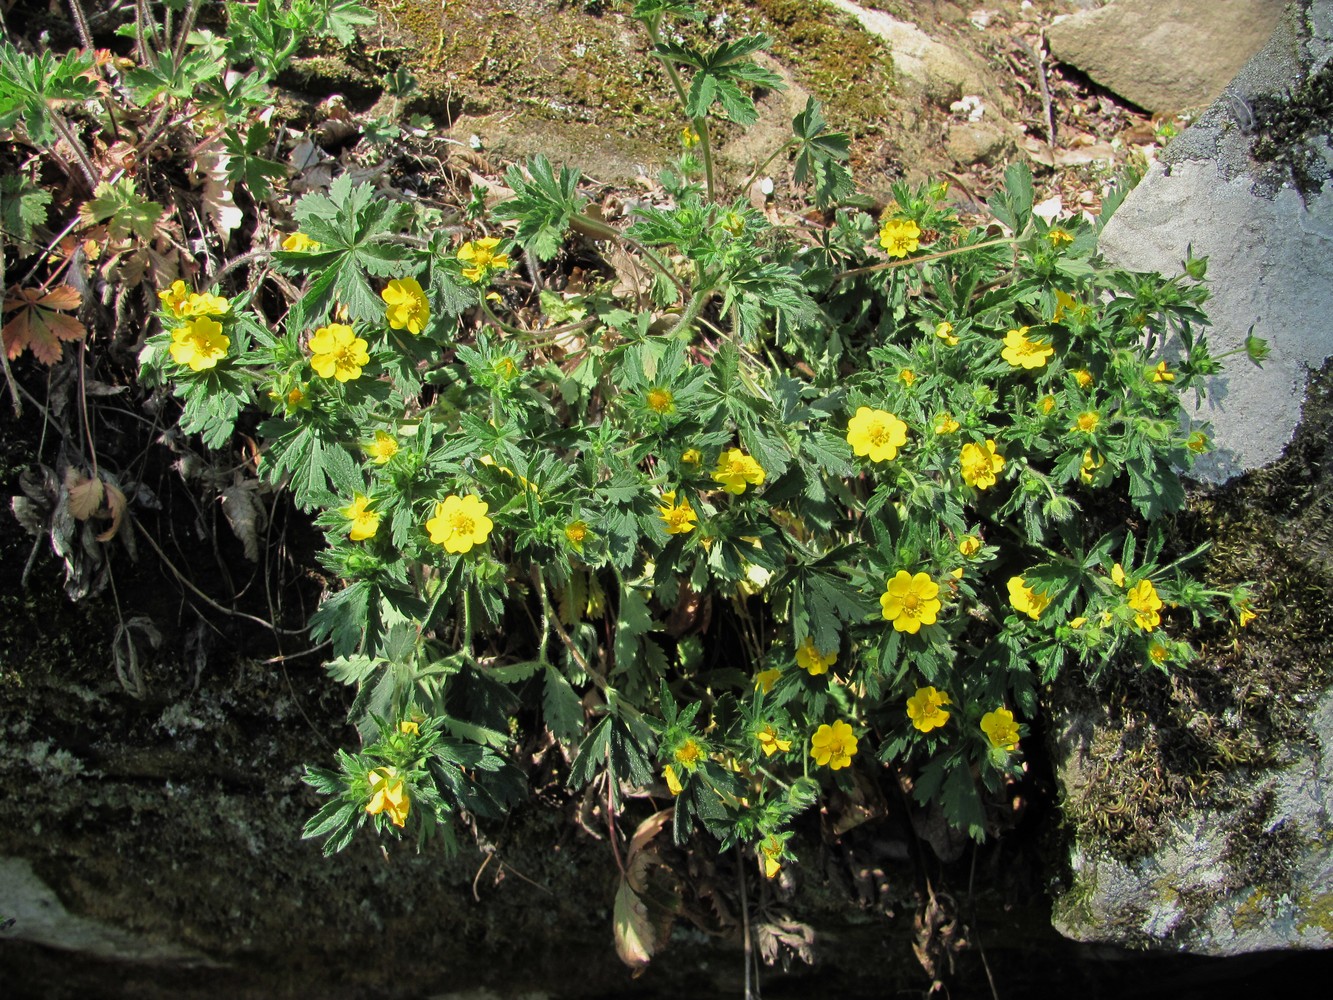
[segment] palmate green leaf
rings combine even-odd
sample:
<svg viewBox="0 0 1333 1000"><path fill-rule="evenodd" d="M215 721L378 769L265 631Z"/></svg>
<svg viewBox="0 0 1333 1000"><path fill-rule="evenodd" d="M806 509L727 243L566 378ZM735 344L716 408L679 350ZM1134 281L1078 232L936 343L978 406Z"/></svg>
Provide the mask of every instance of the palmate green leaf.
<svg viewBox="0 0 1333 1000"><path fill-rule="evenodd" d="M59 57L48 51L34 57L22 53L8 41L0 41L0 129L9 129L22 117L29 138L38 145L47 146L55 142L55 133L50 121L50 108L61 102L87 100L96 96L96 84L94 80L94 58L92 54L71 51Z"/></svg>
<svg viewBox="0 0 1333 1000"><path fill-rule="evenodd" d="M693 118L705 117L714 103L720 103L727 117L738 124L751 125L759 119L753 99L740 88L741 83L772 89L785 89L785 84L779 75L758 65L748 58L754 52L768 47L772 40L767 35L759 34L721 43L706 55L693 47L673 42L657 44L655 53L660 59L689 66L695 70L686 101L686 114Z"/></svg>
<svg viewBox="0 0 1333 1000"><path fill-rule="evenodd" d="M995 192L987 203L998 220L1017 235L1024 231L1031 220L1031 211L1034 199L1034 190L1031 172L1025 163L1015 162L1005 171L1005 182L1002 188Z"/></svg>
<svg viewBox="0 0 1333 1000"><path fill-rule="evenodd" d="M632 15L633 17L646 20L668 14L694 21L702 21L706 14L689 0L637 0Z"/></svg>
<svg viewBox="0 0 1333 1000"><path fill-rule="evenodd" d="M179 421L180 429L187 434L200 434L206 447L217 449L225 447L230 440L237 420L242 410L251 400L249 382L235 372L215 369L185 384L178 390L184 399L184 408Z"/></svg>
<svg viewBox="0 0 1333 1000"><path fill-rule="evenodd" d="M578 186L581 176L578 171L562 166L557 177L547 158L539 154L526 161L526 173L516 165L510 167L506 174L506 183L515 193L515 197L496 206L492 214L498 219L512 219L518 222L516 240L525 248L545 262L556 255L572 216L581 212L587 201L578 194Z"/></svg>
<svg viewBox="0 0 1333 1000"><path fill-rule="evenodd" d="M47 207L52 199L52 194L44 189L30 184L26 177L16 174L0 178L0 230L13 239L22 243L29 243L33 240L34 228L45 224L47 220Z"/></svg>
<svg viewBox="0 0 1333 1000"><path fill-rule="evenodd" d="M844 164L849 158L850 138L846 133L828 131L820 103L814 97L810 97L804 110L793 119L792 125L797 144L797 152L794 163L794 179L797 184L805 184L808 178L812 182L816 206L825 209L834 202L851 194L854 190L852 175Z"/></svg>
<svg viewBox="0 0 1333 1000"><path fill-rule="evenodd" d="M114 239L125 239L132 233L146 241L152 239L156 232L156 226L164 210L162 205L137 195L132 177L122 177L114 181L99 183L95 189L93 198L83 204L80 209L80 216L89 224L107 222L109 235Z"/></svg>
<svg viewBox="0 0 1333 1000"><path fill-rule="evenodd" d="M254 124L242 136L237 128L229 128L224 131L223 144L229 156L227 167L227 178L233 182L243 182L256 200L263 200L269 197L271 190L270 180L284 179L289 169L284 165L258 155L272 140L273 132L264 124Z"/></svg>
<svg viewBox="0 0 1333 1000"><path fill-rule="evenodd" d="M305 324L321 322L335 301L346 304L353 319L367 324L381 321L385 307L369 277L401 276L415 270L410 249L393 239L408 228L411 211L408 205L378 196L369 184L355 184L344 174L332 183L328 196L313 194L304 196L293 211L302 231L322 246L318 254L274 256L277 263L290 273L319 273L299 303L299 316Z"/></svg>
<svg viewBox="0 0 1333 1000"><path fill-rule="evenodd" d="M1156 455L1146 458L1133 458L1125 464L1129 476L1130 496L1134 505L1146 518L1155 519L1181 510L1185 502L1185 492L1178 473L1171 464Z"/></svg>
<svg viewBox="0 0 1333 1000"><path fill-rule="evenodd" d="M223 75L227 64L211 56L205 49L194 49L186 52L178 64L170 50L158 52L155 64L127 70L123 76L139 104L146 106L163 95L182 100L191 99L206 84Z"/></svg>
<svg viewBox="0 0 1333 1000"><path fill-rule="evenodd" d="M318 17L312 25L312 34L332 36L343 46L351 46L357 41L356 29L363 27L371 27L378 23L374 12L354 0L315 0L315 7Z"/></svg>

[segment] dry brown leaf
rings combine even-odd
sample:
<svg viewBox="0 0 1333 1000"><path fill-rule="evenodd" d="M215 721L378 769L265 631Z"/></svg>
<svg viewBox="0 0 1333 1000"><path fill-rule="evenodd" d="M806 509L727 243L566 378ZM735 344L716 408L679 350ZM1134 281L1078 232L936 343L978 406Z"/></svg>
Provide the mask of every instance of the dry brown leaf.
<svg viewBox="0 0 1333 1000"><path fill-rule="evenodd" d="M126 497L118 487L108 481L105 485L105 497L107 509L111 518L111 524L106 530L96 536L97 541L105 543L115 537L120 529L127 504Z"/></svg>
<svg viewBox="0 0 1333 1000"><path fill-rule="evenodd" d="M89 520L101 506L104 498L104 485L100 477L89 477L72 467L65 472L64 483L68 496L68 505L70 513L75 519L82 521Z"/></svg>
<svg viewBox="0 0 1333 1000"><path fill-rule="evenodd" d="M634 971L636 977L646 970L657 948L656 933L646 905L630 886L627 880L622 878L614 901L614 934L617 953L621 960Z"/></svg>
<svg viewBox="0 0 1333 1000"><path fill-rule="evenodd" d="M61 285L51 290L12 288L3 303L4 312L19 310L5 325L1 333L7 356L13 360L26 348L31 350L37 360L49 366L54 365L59 361L63 352L62 341L77 341L86 337L86 328L75 317L63 315L59 312L77 308L81 300L80 292L68 285Z"/></svg>

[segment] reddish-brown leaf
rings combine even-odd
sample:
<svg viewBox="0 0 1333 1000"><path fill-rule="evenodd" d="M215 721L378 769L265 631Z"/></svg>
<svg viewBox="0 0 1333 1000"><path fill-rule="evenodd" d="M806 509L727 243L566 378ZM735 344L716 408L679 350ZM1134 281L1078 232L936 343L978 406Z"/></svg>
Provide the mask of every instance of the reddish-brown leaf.
<svg viewBox="0 0 1333 1000"><path fill-rule="evenodd" d="M4 301L4 311L17 310L0 332L7 355L10 359L16 358L25 348L30 349L37 360L49 366L59 362L62 352L61 341L77 341L86 337L86 328L75 317L63 315L61 311L77 308L81 299L80 293L71 286L62 285L50 290L13 288Z"/></svg>

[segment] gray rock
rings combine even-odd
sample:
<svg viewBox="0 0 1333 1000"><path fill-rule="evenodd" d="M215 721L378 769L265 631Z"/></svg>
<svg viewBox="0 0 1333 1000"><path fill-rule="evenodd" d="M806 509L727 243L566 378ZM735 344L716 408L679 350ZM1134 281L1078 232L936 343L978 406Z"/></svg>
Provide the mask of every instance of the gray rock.
<svg viewBox="0 0 1333 1000"><path fill-rule="evenodd" d="M1015 154L1017 147L1011 132L1003 126L983 121L972 123L954 123L949 125L944 144L951 159L959 165L968 166L975 164L993 164L1006 161Z"/></svg>
<svg viewBox="0 0 1333 1000"><path fill-rule="evenodd" d="M1237 775L1226 789L1213 789L1209 799L1236 801L1230 808L1198 808L1172 819L1153 853L1132 863L1089 852L1076 844L1071 857L1075 883L1057 902L1052 917L1056 929L1075 940L1158 946L1204 955L1227 956L1278 949L1322 949L1333 947L1333 838L1328 816L1333 794L1333 693L1326 693L1311 715L1312 745L1295 746L1288 766L1257 774ZM1057 762L1067 795L1079 795L1097 776L1097 763L1089 752L1084 719L1069 722L1057 736Z"/></svg>
<svg viewBox="0 0 1333 1000"><path fill-rule="evenodd" d="M877 10L868 10L851 0L825 0L829 5L855 17L867 33L883 39L890 46L897 81L906 93L923 97L940 108L946 108L965 94L982 94L993 104L998 90L991 82L990 72L972 55L933 38L915 25Z"/></svg>
<svg viewBox="0 0 1333 1000"><path fill-rule="evenodd" d="M1333 349L1333 167L1316 153L1327 146L1324 123L1315 122L1299 154L1259 164L1251 158L1264 129L1254 109L1274 106L1300 78L1301 66L1320 66L1330 50L1330 36L1309 31L1308 24L1328 23L1331 0L1305 0L1279 28L1268 45L1228 88L1228 94L1172 145L1107 224L1099 248L1108 261L1136 270L1178 273L1188 248L1209 259L1211 342L1215 354L1242 347L1249 330L1268 340L1273 353L1260 372L1239 356L1231 358L1223 375L1211 381L1206 399L1194 406L1196 418L1212 421L1216 450L1195 466L1197 477L1218 482L1277 460L1297 425L1308 370L1320 368ZM1296 190L1287 161L1304 163L1306 193Z"/></svg>
<svg viewBox="0 0 1333 1000"><path fill-rule="evenodd" d="M1200 107L1210 103L1270 36L1286 4L1286 0L1114 0L1106 6L1056 20L1047 31L1048 44L1057 59L1080 70L1130 102L1157 113Z"/></svg>

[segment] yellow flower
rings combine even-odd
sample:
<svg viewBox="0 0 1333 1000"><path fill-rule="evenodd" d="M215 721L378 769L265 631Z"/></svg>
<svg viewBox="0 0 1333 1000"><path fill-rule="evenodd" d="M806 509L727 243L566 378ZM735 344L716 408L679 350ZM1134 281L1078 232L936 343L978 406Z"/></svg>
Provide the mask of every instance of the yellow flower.
<svg viewBox="0 0 1333 1000"><path fill-rule="evenodd" d="M764 863L765 876L770 879L775 877L781 870L780 858L782 857L783 846L776 838L770 837L760 845L760 854Z"/></svg>
<svg viewBox="0 0 1333 1000"><path fill-rule="evenodd" d="M465 243L457 250L457 259L465 265L462 274L467 280L478 283L488 278L493 271L507 269L511 263L506 253L496 253L495 249L501 242L499 238L488 237L482 239Z"/></svg>
<svg viewBox="0 0 1333 1000"><path fill-rule="evenodd" d="M1044 367L1047 361L1054 353L1054 348L1048 341L1028 339L1029 327L1024 326L1009 331L1004 339L1005 346L1002 352L1002 358L1013 366L1029 370Z"/></svg>
<svg viewBox="0 0 1333 1000"><path fill-rule="evenodd" d="M411 735L415 736L420 734L419 722L411 720L402 720L399 724L399 731L404 735Z"/></svg>
<svg viewBox="0 0 1333 1000"><path fill-rule="evenodd" d="M670 492L662 495L663 504L659 506L659 515L665 523L667 533L672 535L688 533L694 529L698 521L698 516L689 503L688 499L682 499L679 504L675 503L676 493Z"/></svg>
<svg viewBox="0 0 1333 1000"><path fill-rule="evenodd" d="M1083 616L1078 616L1070 621L1069 625L1071 629L1080 630L1089 620Z"/></svg>
<svg viewBox="0 0 1333 1000"><path fill-rule="evenodd" d="M1197 454L1202 454L1209 449L1210 443L1206 435L1200 431L1194 431L1189 436L1186 443L1187 447L1193 452Z"/></svg>
<svg viewBox="0 0 1333 1000"><path fill-rule="evenodd" d="M675 762L681 765L687 770L692 771L697 765L702 755L702 750L698 743L692 738L687 738L675 748L672 755Z"/></svg>
<svg viewBox="0 0 1333 1000"><path fill-rule="evenodd" d="M1248 600L1244 600L1237 605L1238 622L1240 627L1245 627L1250 622L1258 617L1258 612L1253 608Z"/></svg>
<svg viewBox="0 0 1333 1000"><path fill-rule="evenodd" d="M669 764L664 766L663 771L663 775L671 795L676 796L680 795L683 790L683 786L680 781L674 768Z"/></svg>
<svg viewBox="0 0 1333 1000"><path fill-rule="evenodd" d="M683 464L696 465L702 461L702 455L699 449L693 448L689 448L684 451L681 456L681 461Z"/></svg>
<svg viewBox="0 0 1333 1000"><path fill-rule="evenodd" d="M980 728L990 741L992 747L1011 752L1016 749L1020 738L1019 729L1010 710L1003 706L983 715L980 721Z"/></svg>
<svg viewBox="0 0 1333 1000"><path fill-rule="evenodd" d="M939 691L933 686L920 687L907 701L907 713L914 727L923 733L927 733L946 724L950 716L949 712L942 707L952 704L950 697L946 692Z"/></svg>
<svg viewBox="0 0 1333 1000"><path fill-rule="evenodd" d="M729 448L719 456L717 466L711 478L722 486L724 491L736 495L744 494L747 484L758 486L764 483L766 475L765 471L753 457L746 455L738 448Z"/></svg>
<svg viewBox="0 0 1333 1000"><path fill-rule="evenodd" d="M1083 389L1089 388L1094 382L1094 377L1090 371L1086 369L1079 369L1072 372L1074 378L1079 387Z"/></svg>
<svg viewBox="0 0 1333 1000"><path fill-rule="evenodd" d="M283 240L281 245L283 250L291 252L317 252L322 246L303 232L298 231L289 235Z"/></svg>
<svg viewBox="0 0 1333 1000"><path fill-rule="evenodd" d="M366 450L376 465L385 465L399 452L399 445L395 437L383 431L376 431L375 440L366 446Z"/></svg>
<svg viewBox="0 0 1333 1000"><path fill-rule="evenodd" d="M902 258L918 249L921 230L913 220L891 219L884 222L879 235L879 243L890 257Z"/></svg>
<svg viewBox="0 0 1333 1000"><path fill-rule="evenodd" d="M334 378L341 383L359 378L363 367L370 362L367 341L356 336L350 326L338 323L333 323L328 326L320 328L310 337L308 346L312 353L311 364L316 373L325 379Z"/></svg>
<svg viewBox="0 0 1333 1000"><path fill-rule="evenodd" d="M944 435L953 433L959 430L960 426L959 422L953 418L949 412L944 412L937 416L934 430L937 435Z"/></svg>
<svg viewBox="0 0 1333 1000"><path fill-rule="evenodd" d="M981 539L976 536L970 535L966 535L960 541L958 547L960 554L967 558L971 558L978 554L982 547Z"/></svg>
<svg viewBox="0 0 1333 1000"><path fill-rule="evenodd" d="M984 446L970 442L962 446L960 457L960 465L962 478L966 484L980 490L996 485L998 473L1002 470L1005 461L1004 457L996 453L994 441L988 439Z"/></svg>
<svg viewBox="0 0 1333 1000"><path fill-rule="evenodd" d="M855 455L869 458L873 462L890 461L897 457L898 449L907 442L907 425L893 414L887 411L861 406L849 422L847 439Z"/></svg>
<svg viewBox="0 0 1333 1000"><path fill-rule="evenodd" d="M1079 473L1080 480L1091 485L1095 480L1100 470L1105 467L1105 458L1093 450L1089 449L1084 452Z"/></svg>
<svg viewBox="0 0 1333 1000"><path fill-rule="evenodd" d="M1086 411L1081 413L1077 416L1075 425L1071 426L1070 430L1090 433L1094 431L1100 422L1100 414L1096 411Z"/></svg>
<svg viewBox="0 0 1333 1000"><path fill-rule="evenodd" d="M385 812L393 824L399 828L403 827L410 811L410 800L404 787L403 779L395 768L386 766L375 769L368 774L372 797L365 810L370 816Z"/></svg>
<svg viewBox="0 0 1333 1000"><path fill-rule="evenodd" d="M661 387L655 387L648 390L646 397L646 404L654 413L665 416L675 412L674 394L669 390Z"/></svg>
<svg viewBox="0 0 1333 1000"><path fill-rule="evenodd" d="M190 296L190 292L184 281L177 279L168 288L158 292L158 296L164 310L177 317L185 316L185 306Z"/></svg>
<svg viewBox="0 0 1333 1000"><path fill-rule="evenodd" d="M182 326L173 331L169 352L174 362L186 366L196 372L214 368L219 360L226 356L230 343L229 338L223 334L221 325L209 317L201 316L188 319Z"/></svg>
<svg viewBox="0 0 1333 1000"><path fill-rule="evenodd" d="M588 524L584 521L580 519L570 523L564 528L564 533L568 541L577 549L581 550L583 544L590 532Z"/></svg>
<svg viewBox="0 0 1333 1000"><path fill-rule="evenodd" d="M1162 664L1168 659L1170 652L1169 648L1165 644L1158 640L1154 639L1148 646L1148 655L1151 661L1156 664Z"/></svg>
<svg viewBox="0 0 1333 1000"><path fill-rule="evenodd" d="M775 668L759 672L754 676L754 685L755 689L760 690L765 694L770 693L775 683L781 675L781 671Z"/></svg>
<svg viewBox="0 0 1333 1000"><path fill-rule="evenodd" d="M496 375L507 382L512 380L520 373L517 365L513 358L506 355L495 360L492 365L492 369Z"/></svg>
<svg viewBox="0 0 1333 1000"><path fill-rule="evenodd" d="M185 315L194 316L221 316L226 314L229 309L229 299L210 293L195 294L191 293L188 298L183 308Z"/></svg>
<svg viewBox="0 0 1333 1000"><path fill-rule="evenodd" d="M1146 632L1150 632L1160 625L1160 609L1164 606L1151 581L1145 579L1127 590L1126 603L1136 612L1135 624Z"/></svg>
<svg viewBox="0 0 1333 1000"><path fill-rule="evenodd" d="M900 381L902 381L905 386L909 387L913 385L917 378L915 372L909 368L904 368L899 372L898 377Z"/></svg>
<svg viewBox="0 0 1333 1000"><path fill-rule="evenodd" d="M1016 576L1009 579L1007 585L1011 606L1020 613L1027 614L1032 620L1037 620L1045 609L1050 603L1050 597L1043 593L1037 592L1027 585L1022 576Z"/></svg>
<svg viewBox="0 0 1333 1000"><path fill-rule="evenodd" d="M788 752L792 746L790 740L781 739L774 728L770 725L766 725L756 733L755 737L765 755L770 757L777 751Z"/></svg>
<svg viewBox="0 0 1333 1000"><path fill-rule="evenodd" d="M1052 318L1052 322L1060 322L1067 311L1073 312L1079 309L1078 303L1072 296L1065 292L1057 289L1055 292L1056 306Z"/></svg>
<svg viewBox="0 0 1333 1000"><path fill-rule="evenodd" d="M691 149L701 141L698 133L693 127L687 126L681 130L681 139L683 146L687 149Z"/></svg>
<svg viewBox="0 0 1333 1000"><path fill-rule="evenodd" d="M831 725L825 724L820 726L812 737L812 755L819 766L828 765L832 771L849 766L851 758L856 754L858 741L850 725L839 719Z"/></svg>
<svg viewBox="0 0 1333 1000"><path fill-rule="evenodd" d="M1047 240L1051 243L1052 247L1057 249L1062 245L1074 242L1074 237L1064 229L1056 227L1049 230L1045 235Z"/></svg>
<svg viewBox="0 0 1333 1000"><path fill-rule="evenodd" d="M795 658L798 665L814 676L826 673L830 667L837 659L837 649L827 653L821 653L815 646L812 637L807 636L803 645L796 650Z"/></svg>
<svg viewBox="0 0 1333 1000"><path fill-rule="evenodd" d="M722 218L720 222L720 227L725 231L734 237L739 237L744 230L745 226L745 221L742 215L733 211L728 211Z"/></svg>
<svg viewBox="0 0 1333 1000"><path fill-rule="evenodd" d="M946 346L951 347L956 346L959 341L959 337L953 333L954 327L949 321L942 321L936 325L934 333L937 338L944 342Z"/></svg>
<svg viewBox="0 0 1333 1000"><path fill-rule="evenodd" d="M381 293L381 298L387 304L386 317L390 327L396 330L406 329L410 334L416 335L422 332L430 318L430 309L428 300L419 282L413 277L391 280Z"/></svg>
<svg viewBox="0 0 1333 1000"><path fill-rule="evenodd" d="M1110 577L1113 583L1120 588L1126 586L1126 575L1121 564L1115 562L1110 573Z"/></svg>
<svg viewBox="0 0 1333 1000"><path fill-rule="evenodd" d="M1049 415L1057 407L1057 399L1052 395L1048 394L1039 401L1038 405L1044 415Z"/></svg>
<svg viewBox="0 0 1333 1000"><path fill-rule="evenodd" d="M435 504L435 515L425 523L432 543L442 545L448 553L463 554L484 543L493 527L493 521L487 516L488 504L475 495L458 496L452 494Z"/></svg>
<svg viewBox="0 0 1333 1000"><path fill-rule="evenodd" d="M1151 382L1156 383L1166 383L1173 382L1177 376L1169 370L1166 360L1158 363L1156 367L1149 372Z"/></svg>
<svg viewBox="0 0 1333 1000"><path fill-rule="evenodd" d="M289 412L299 409L309 408L310 404L308 397L308 385L298 385L291 388L285 396L284 400L286 407Z"/></svg>
<svg viewBox="0 0 1333 1000"><path fill-rule="evenodd" d="M369 499L364 495L357 493L354 497L353 503L340 511L348 520L349 537L351 541L362 541L372 538L377 532L381 519L379 514L368 510Z"/></svg>
<svg viewBox="0 0 1333 1000"><path fill-rule="evenodd" d="M900 569L887 583L886 590L880 599L883 617L893 623L895 631L916 634L922 625L934 625L942 605L938 599L939 587L925 572L919 572L914 575Z"/></svg>

